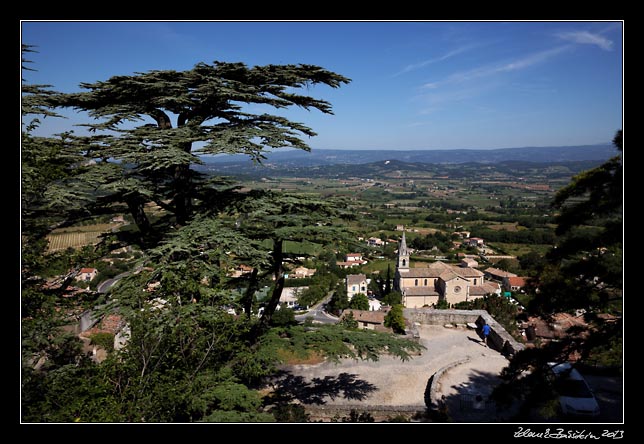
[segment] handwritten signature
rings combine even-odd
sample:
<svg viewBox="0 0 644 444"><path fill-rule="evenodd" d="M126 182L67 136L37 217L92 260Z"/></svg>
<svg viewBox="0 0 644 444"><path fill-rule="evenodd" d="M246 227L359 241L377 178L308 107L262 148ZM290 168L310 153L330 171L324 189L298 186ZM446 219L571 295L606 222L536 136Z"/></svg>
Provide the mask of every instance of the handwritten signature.
<svg viewBox="0 0 644 444"><path fill-rule="evenodd" d="M548 428L543 431L534 431L528 428L519 427L517 431L513 434L515 438L533 438L556 439L599 439L603 438L612 439L622 439L624 435L624 430L603 430L599 436L592 432L584 430L567 430L562 428L552 429Z"/></svg>

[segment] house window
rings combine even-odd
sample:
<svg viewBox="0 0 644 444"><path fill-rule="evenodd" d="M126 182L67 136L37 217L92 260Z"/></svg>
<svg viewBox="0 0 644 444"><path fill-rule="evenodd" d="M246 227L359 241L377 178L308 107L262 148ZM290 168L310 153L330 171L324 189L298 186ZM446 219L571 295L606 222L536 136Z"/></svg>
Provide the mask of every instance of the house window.
<svg viewBox="0 0 644 444"><path fill-rule="evenodd" d="M428 285L428 281L426 278L424 281L424 286L427 286Z"/></svg>
<svg viewBox="0 0 644 444"><path fill-rule="evenodd" d="M415 286L418 286L418 279L415 279Z"/></svg>
<svg viewBox="0 0 644 444"><path fill-rule="evenodd" d="M352 286L352 291L356 292L354 291L356 291L356 286Z"/></svg>
<svg viewBox="0 0 644 444"><path fill-rule="evenodd" d="M454 289L454 293L459 293L461 291L461 287L459 286L455 286Z"/></svg>
<svg viewBox="0 0 644 444"><path fill-rule="evenodd" d="M474 285L477 285L477 280L475 277L474 281Z"/></svg>
<svg viewBox="0 0 644 444"><path fill-rule="evenodd" d="M406 265L406 261L404 258L402 261L402 266L405 267Z"/></svg>

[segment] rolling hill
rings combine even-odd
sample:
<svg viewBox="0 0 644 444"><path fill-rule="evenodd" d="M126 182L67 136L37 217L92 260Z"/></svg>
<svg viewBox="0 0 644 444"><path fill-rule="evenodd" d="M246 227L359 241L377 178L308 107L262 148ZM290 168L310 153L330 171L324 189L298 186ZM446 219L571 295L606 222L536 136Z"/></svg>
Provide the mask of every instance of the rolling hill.
<svg viewBox="0 0 644 444"><path fill-rule="evenodd" d="M315 149L310 152L299 150L278 150L267 154L264 164L269 165L292 167L300 167L343 164L355 165L390 160L394 160L410 163L448 164L469 163L496 163L504 161L555 162L562 162L596 160L603 161L617 154L616 150L610 143L594 145L551 147L535 147L492 149L415 150L345 150ZM214 164L231 163L252 165L251 161L244 155L224 155L220 156L203 156L205 164Z"/></svg>

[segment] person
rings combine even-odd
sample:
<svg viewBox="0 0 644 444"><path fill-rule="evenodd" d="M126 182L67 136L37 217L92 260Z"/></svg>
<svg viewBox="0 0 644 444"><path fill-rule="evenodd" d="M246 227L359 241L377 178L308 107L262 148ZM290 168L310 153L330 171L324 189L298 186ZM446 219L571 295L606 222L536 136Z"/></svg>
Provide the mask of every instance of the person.
<svg viewBox="0 0 644 444"><path fill-rule="evenodd" d="M483 325L482 329L483 337L483 341L485 346L488 346L488 338L490 331L490 327L487 323Z"/></svg>

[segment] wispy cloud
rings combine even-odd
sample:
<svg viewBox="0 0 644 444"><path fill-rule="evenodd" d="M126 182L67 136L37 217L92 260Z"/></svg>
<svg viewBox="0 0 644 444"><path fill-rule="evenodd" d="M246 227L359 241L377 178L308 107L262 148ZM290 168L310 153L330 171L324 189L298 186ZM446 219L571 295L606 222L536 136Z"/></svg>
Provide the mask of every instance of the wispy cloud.
<svg viewBox="0 0 644 444"><path fill-rule="evenodd" d="M595 45L602 49L606 51L612 51L613 42L607 38L602 36L598 34L594 34L590 32L586 31L572 31L570 32L564 32L557 34L558 37L564 40L579 44L586 44Z"/></svg>
<svg viewBox="0 0 644 444"><path fill-rule="evenodd" d="M467 86L461 86L454 88L447 88L425 92L414 97L413 100L418 101L423 104L423 108L417 113L420 115L428 115L437 113L443 111L445 105L455 102L464 102L501 87L502 83L496 80L488 82L480 82Z"/></svg>
<svg viewBox="0 0 644 444"><path fill-rule="evenodd" d="M432 122L430 121L418 121L416 122L412 122L405 125L405 127L410 128L427 126L432 124Z"/></svg>
<svg viewBox="0 0 644 444"><path fill-rule="evenodd" d="M544 62L570 49L572 45L564 45L546 50L530 54L512 61L493 65L488 65L452 74L442 81L434 82L428 82L422 86L426 89L434 89L447 84L460 83L475 79L491 76L500 73L518 71Z"/></svg>
<svg viewBox="0 0 644 444"><path fill-rule="evenodd" d="M433 58L429 59L416 63L407 65L401 70L392 76L395 77L424 67L432 64L447 60L457 55L464 53L482 45L478 44L468 44L470 45L465 45L448 52L438 57Z"/></svg>

